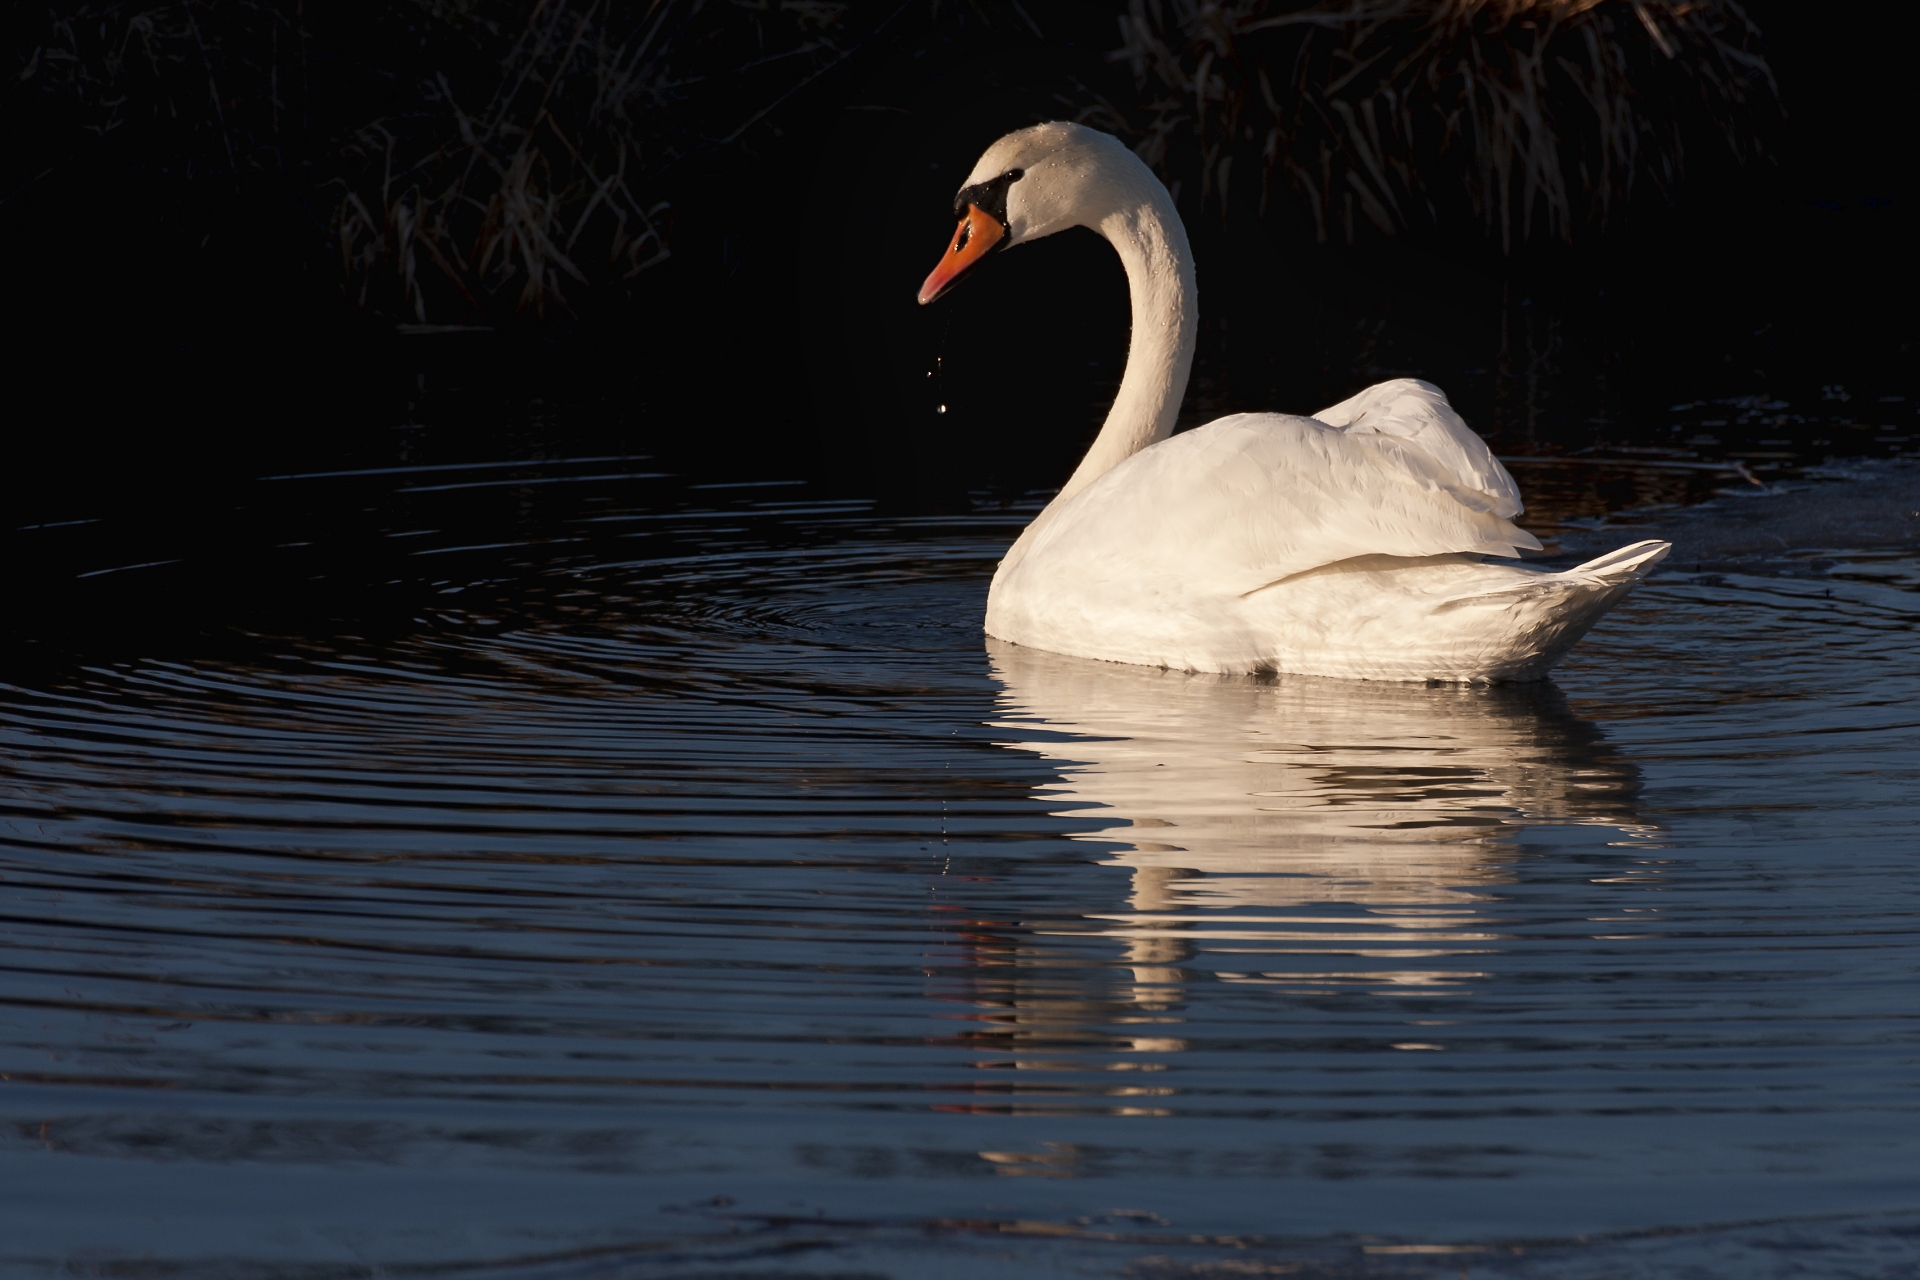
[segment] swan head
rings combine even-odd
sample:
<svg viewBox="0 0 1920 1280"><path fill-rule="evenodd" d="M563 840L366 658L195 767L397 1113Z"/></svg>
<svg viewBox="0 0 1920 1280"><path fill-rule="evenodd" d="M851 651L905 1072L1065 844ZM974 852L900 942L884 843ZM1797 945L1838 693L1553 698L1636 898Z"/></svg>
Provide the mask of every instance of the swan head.
<svg viewBox="0 0 1920 1280"><path fill-rule="evenodd" d="M1054 121L1015 131L994 142L981 157L954 200L960 222L949 248L921 288L918 300L923 306L943 294L990 253L1079 225L1093 225L1123 204L1132 180L1143 174L1157 185L1150 172L1118 139L1083 125Z"/></svg>

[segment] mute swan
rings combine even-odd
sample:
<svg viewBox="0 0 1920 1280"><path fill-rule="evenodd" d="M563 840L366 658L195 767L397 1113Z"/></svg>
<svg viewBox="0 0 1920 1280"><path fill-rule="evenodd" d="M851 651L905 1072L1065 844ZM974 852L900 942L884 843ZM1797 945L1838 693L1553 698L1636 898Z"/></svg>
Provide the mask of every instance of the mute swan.
<svg viewBox="0 0 1920 1280"><path fill-rule="evenodd" d="M1128 276L1133 317L1129 354L1116 402L1079 468L1006 553L990 586L984 629L999 639L1061 654L1201 672L1283 672L1376 680L1496 681L1537 679L1670 550L1670 543L1645 540L1557 574L1481 561L1541 544L1510 521L1523 510L1514 480L1433 386L1410 378L1381 383L1312 417L1239 413L1172 436L1196 343L1196 286L1188 239L1170 196L1152 172L1116 138L1079 125L1055 122L1012 132L988 148L956 197L959 229L918 296L929 304L991 252L1079 225L1093 229L1116 247Z"/></svg>

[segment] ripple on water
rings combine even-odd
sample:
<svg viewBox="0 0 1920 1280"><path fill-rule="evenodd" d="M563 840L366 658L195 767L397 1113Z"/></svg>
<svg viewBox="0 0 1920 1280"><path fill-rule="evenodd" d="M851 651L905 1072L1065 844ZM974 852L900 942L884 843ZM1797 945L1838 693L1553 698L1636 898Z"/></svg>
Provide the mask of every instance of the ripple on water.
<svg viewBox="0 0 1920 1280"><path fill-rule="evenodd" d="M980 640L981 597L1011 520L893 521L802 500L677 511L646 503L545 514L487 551L459 528L405 537L409 561L433 559L432 600L374 628L345 623L26 667L0 694L0 1096L11 1124L0 1160L55 1198L96 1184L172 1223L163 1241L122 1212L23 1221L10 1257L48 1260L82 1244L191 1257L320 1258L342 1230L379 1258L471 1259L699 1234L801 1205L881 1224L934 1219L1075 1221L1120 1205L1172 1224L1140 1247L1199 1234L1471 1242L1912 1207L1920 694L1915 597L1893 552L1812 577L1667 574L1641 590L1544 686L1485 689L1200 676L1069 660ZM652 1209L714 1195L737 1203L688 1218ZM1571 1276L1588 1263L1548 1250L1538 1265ZM250 1204L238 1227L205 1203Z"/></svg>

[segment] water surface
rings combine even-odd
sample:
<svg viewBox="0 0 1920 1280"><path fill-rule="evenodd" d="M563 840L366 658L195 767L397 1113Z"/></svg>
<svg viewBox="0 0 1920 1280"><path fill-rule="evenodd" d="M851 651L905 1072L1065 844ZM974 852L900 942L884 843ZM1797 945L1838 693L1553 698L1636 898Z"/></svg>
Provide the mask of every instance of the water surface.
<svg viewBox="0 0 1920 1280"><path fill-rule="evenodd" d="M89 526L36 532L87 584L14 630L0 697L0 1206L7 1266L38 1273L810 1275L1398 1275L1909 1274L1920 1261L1920 839L1920 560L1907 545L1789 547L1748 566L1725 548L1645 586L1542 685L1485 689L1200 676L1071 660L983 641L978 624L990 569L1026 512L899 520L792 485L698 485L627 458L274 479L232 545L170 558Z"/></svg>

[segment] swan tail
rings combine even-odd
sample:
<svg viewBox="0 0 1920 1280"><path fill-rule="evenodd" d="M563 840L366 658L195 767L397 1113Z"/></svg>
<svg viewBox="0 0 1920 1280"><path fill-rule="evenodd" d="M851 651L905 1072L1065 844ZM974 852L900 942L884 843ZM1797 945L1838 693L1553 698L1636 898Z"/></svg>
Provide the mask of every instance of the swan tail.
<svg viewBox="0 0 1920 1280"><path fill-rule="evenodd" d="M1609 605L1670 553L1671 543L1648 539L1615 550L1573 568L1553 573L1529 573L1523 579L1489 590L1474 590L1443 601L1436 612L1477 605L1495 606L1513 604L1526 599L1603 600Z"/></svg>
<svg viewBox="0 0 1920 1280"><path fill-rule="evenodd" d="M1644 540L1617 549L1554 576L1597 586L1613 586L1628 585L1642 580L1646 572L1661 562L1671 551L1672 543L1658 540Z"/></svg>
<svg viewBox="0 0 1920 1280"><path fill-rule="evenodd" d="M1626 546L1567 570L1551 573L1510 568L1508 581L1499 587L1464 593L1442 602L1431 615L1437 629L1471 632L1479 645L1473 670L1449 678L1498 681L1538 679L1672 550L1670 543L1650 539Z"/></svg>

